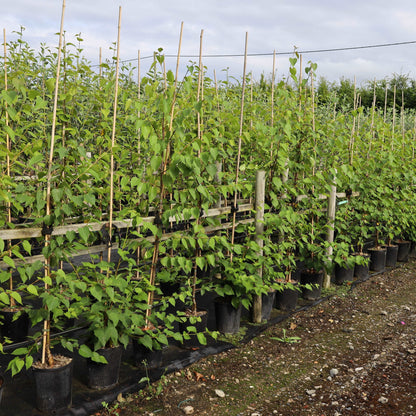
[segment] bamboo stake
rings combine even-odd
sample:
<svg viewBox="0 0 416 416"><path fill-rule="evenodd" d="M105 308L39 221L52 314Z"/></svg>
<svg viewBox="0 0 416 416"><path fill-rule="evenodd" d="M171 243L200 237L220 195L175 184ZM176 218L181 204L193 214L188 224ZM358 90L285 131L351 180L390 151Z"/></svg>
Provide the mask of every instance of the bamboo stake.
<svg viewBox="0 0 416 416"><path fill-rule="evenodd" d="M391 149L394 150L394 144L395 126L396 107L396 83L393 88L393 98L392 117L392 130L391 132L392 136L391 145Z"/></svg>
<svg viewBox="0 0 416 416"><path fill-rule="evenodd" d="M232 246L234 244L235 232L236 215L237 199L237 188L238 184L241 153L242 138L244 115L244 101L245 97L246 77L247 53L248 32L246 32L245 41L244 63L243 68L243 78L242 91L240 113L239 138L238 143L238 149L236 170L235 187L236 187L234 195L234 206L232 222L231 242ZM233 258L233 254L231 251L230 256L231 263Z"/></svg>
<svg viewBox="0 0 416 416"><path fill-rule="evenodd" d="M264 216L265 190L265 170L260 170L256 172L255 207L255 241L259 247L259 252L257 253L259 257L263 256L263 250ZM253 323L261 323L262 319L262 295L255 295L253 299ZM261 279L263 278L263 271L261 267L258 271Z"/></svg>
<svg viewBox="0 0 416 416"><path fill-rule="evenodd" d="M181 22L180 36L179 41L174 88L174 94L172 102L169 126L169 135L172 131L173 122L174 116L174 111L177 93L178 74L183 31L183 22ZM159 214L159 218L161 217L163 205L163 201L165 196L165 190L163 180L163 176L166 170L170 151L169 143L166 149L164 158L163 158L160 176L160 193ZM159 254L159 248L160 238L157 234L155 237L149 281L150 286L154 286L156 278L156 271ZM154 293L151 289L148 293L147 303L149 307L146 311L146 319L145 328L149 329L151 325L150 319L151 311L151 307L153 304Z"/></svg>
<svg viewBox="0 0 416 416"><path fill-rule="evenodd" d="M176 69L175 76L174 95L172 103L170 119L169 129L170 133L172 130L175 102L176 104L177 90L178 77L179 67L180 57L182 40L183 30L183 22L181 22L180 36L178 49L177 58Z"/></svg>
<svg viewBox="0 0 416 416"><path fill-rule="evenodd" d="M411 142L413 143L412 150L412 161L415 157L415 147L414 143L416 139L416 113L414 117L413 132L413 136L414 140Z"/></svg>
<svg viewBox="0 0 416 416"><path fill-rule="evenodd" d="M401 119L402 137L402 153L404 157L405 138L405 129L404 110L404 92L402 89L402 98L401 115Z"/></svg>
<svg viewBox="0 0 416 416"><path fill-rule="evenodd" d="M54 149L55 142L56 120L57 106L58 98L59 80L61 61L61 56L63 33L65 6L65 0L63 0L61 18L58 51L54 97L51 134L49 155L47 177L46 202L46 214L48 217L51 213L51 196L52 174L52 169ZM53 366L53 358L50 351L50 321L49 317L44 321L43 330L42 357L42 364L45 364L47 358L49 366ZM45 258L45 277L50 277L50 257ZM45 234L45 247L47 248L50 244L50 234ZM44 286L46 291L50 288L46 281Z"/></svg>
<svg viewBox="0 0 416 416"><path fill-rule="evenodd" d="M112 246L111 248L112 234L113 212L114 188L114 159L115 137L116 123L117 115L118 93L119 69L120 43L121 10L121 5L119 8L118 26L117 41L116 63L115 86L114 96L113 111L113 119L112 130L111 145L110 168L110 191L109 214L109 218L108 229L109 239L107 257L109 263L111 260L111 254Z"/></svg>
<svg viewBox="0 0 416 416"><path fill-rule="evenodd" d="M195 250L195 260L193 273L192 290L192 314L196 315L197 311L196 295L197 275L197 268L198 268L196 260L201 255L201 251L197 243L196 245ZM198 82L197 91L197 99L198 103L202 101L201 94L203 80L203 76L202 71L203 71L202 62L202 48L203 34L203 30L201 30L200 37L199 62ZM197 136L200 141L202 136L201 127L201 115L198 110L197 117ZM202 143L201 142L198 151L198 158L200 157L201 151L201 147ZM200 221L199 216L196 220L196 224L199 225ZM201 211L201 202L198 207Z"/></svg>
<svg viewBox="0 0 416 416"><path fill-rule="evenodd" d="M376 98L376 79L374 79L373 98L371 114L371 120L370 131L371 135L370 137L368 150L367 155L367 160L369 159L370 151L371 151L372 141L373 141L375 136L374 121L375 112Z"/></svg>
<svg viewBox="0 0 416 416"><path fill-rule="evenodd" d="M384 124L386 122L387 110L387 105L388 91L388 87L386 83L385 91L384 108L383 120Z"/></svg>
<svg viewBox="0 0 416 416"><path fill-rule="evenodd" d="M354 147L355 129L356 120L355 111L357 108L357 102L356 83L356 78L354 75L354 99L353 108L354 112L353 119L352 128L349 146L350 154L349 162L351 166L353 162Z"/></svg>
<svg viewBox="0 0 416 416"><path fill-rule="evenodd" d="M138 88L137 95L137 99L139 103L141 99L141 87L140 54L140 50L138 50L137 63L138 70L137 79ZM141 154L141 128L139 127L137 131L137 146L138 162L140 162ZM137 267L136 272L136 279L140 279L140 274L139 265L141 257L141 249L140 245L137 249L137 258L136 263ZM137 118L140 119L141 114L140 109L140 107L137 113ZM140 232L140 227L138 227L136 232Z"/></svg>
<svg viewBox="0 0 416 416"><path fill-rule="evenodd" d="M200 36L199 58L198 86L197 87L197 101L198 103L202 101L201 98L201 92L203 80L202 54L202 49L203 35L204 31L202 30L201 29ZM201 116L200 111L198 111L197 116L197 134L198 140L201 140L202 135L201 128ZM200 157L201 151L201 143L199 144L200 146L198 152L198 157Z"/></svg>
<svg viewBox="0 0 416 416"><path fill-rule="evenodd" d="M300 53L299 58L300 67L299 74L299 111L301 111L302 107L302 100L301 96L302 90L302 69L303 71L302 64L302 56Z"/></svg>
<svg viewBox="0 0 416 416"><path fill-rule="evenodd" d="M314 160L312 170L312 176L315 176L316 170L316 137L315 133L316 133L315 111L315 101L314 80L314 74L312 69L311 71L311 92L312 104L311 102L312 108L312 129L314 137L313 140L313 150ZM314 192L314 185L312 185L312 192Z"/></svg>
<svg viewBox="0 0 416 416"><path fill-rule="evenodd" d="M336 209L336 200L337 196L336 189L336 177L337 171L335 168L335 174L333 180L331 184L331 188L328 200L328 206L327 215L328 223L329 227L328 228L326 240L329 244L326 250L326 253L328 261L330 263L333 252L332 244L334 240L335 217ZM330 275L325 272L323 286L326 289L330 287Z"/></svg>
<svg viewBox="0 0 416 416"><path fill-rule="evenodd" d="M276 52L274 49L273 54L273 66L272 75L271 96L271 129L273 129L274 125L274 95L275 87L276 57ZM270 160L272 160L273 156L273 146L274 148L273 134L271 138L270 151ZM272 171L271 174L272 176Z"/></svg>
<svg viewBox="0 0 416 416"><path fill-rule="evenodd" d="M219 113L220 109L219 98L218 88L218 84L216 74L215 68L214 70L214 78L215 90L217 102L217 110Z"/></svg>
<svg viewBox="0 0 416 416"><path fill-rule="evenodd" d="M4 47L4 89L7 93L8 89L7 66L7 50L6 33L6 29L3 29ZM11 140L7 131L6 132L6 148L7 152L6 157L6 172L9 179L11 174L10 160L11 144ZM11 201L7 201L6 204L7 216L7 220L9 224L13 221L12 220ZM9 123L8 106L7 101L5 101L5 123L6 127L9 127ZM14 286L13 283L13 272L10 268L9 287L10 291L13 291ZM9 256L10 258L12 255L12 241L8 239L7 243ZM10 295L10 306L12 309L15 305L15 299Z"/></svg>

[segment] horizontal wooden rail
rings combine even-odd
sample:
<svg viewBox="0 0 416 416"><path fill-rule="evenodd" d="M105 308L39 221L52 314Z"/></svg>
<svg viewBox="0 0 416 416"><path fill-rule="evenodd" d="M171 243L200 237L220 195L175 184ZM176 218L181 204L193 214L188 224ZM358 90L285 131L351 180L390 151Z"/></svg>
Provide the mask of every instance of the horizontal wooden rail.
<svg viewBox="0 0 416 416"><path fill-rule="evenodd" d="M79 257L85 255L89 255L98 253L103 252L109 248L105 243L100 245L95 245L83 250L79 250L70 257ZM31 264L37 261L44 261L45 259L41 253L40 255L29 256L22 259L18 258L14 259L16 266L24 264ZM209 226L205 227L205 233L212 233L216 231L224 230L232 228L232 222L227 222L217 226ZM129 241L142 241L146 240L152 243L154 242L155 238L153 235L148 237L129 239ZM250 218L248 219L240 220L236 222L236 226L237 225L254 223L254 218ZM166 240L173 236L176 233L165 233L161 238L162 242ZM0 264L0 269L5 269L9 267L6 263L1 261ZM112 245L112 249L116 250L120 247L118 242L114 242Z"/></svg>
<svg viewBox="0 0 416 416"><path fill-rule="evenodd" d="M42 228L16 228L14 229L6 229L0 230L0 238L5 241L10 240L35 238L42 237ZM99 221L101 222L80 223L54 227L52 233L53 236L65 235L69 231L79 232L80 228L89 227L90 231L95 232L100 231L104 225L108 224L108 221ZM202 217L213 217L231 213L231 207L222 207L220 208L213 208L208 210L208 212L204 213ZM114 220L113 225L120 229L131 228L133 225L133 219L125 219L123 220ZM242 204L238 206L238 212L245 212L253 210L253 204L247 204ZM155 216L149 217L141 217L142 223L153 223ZM185 220L182 215L178 220L175 216L170 216L168 222L172 223ZM194 219L192 216L190 219Z"/></svg>

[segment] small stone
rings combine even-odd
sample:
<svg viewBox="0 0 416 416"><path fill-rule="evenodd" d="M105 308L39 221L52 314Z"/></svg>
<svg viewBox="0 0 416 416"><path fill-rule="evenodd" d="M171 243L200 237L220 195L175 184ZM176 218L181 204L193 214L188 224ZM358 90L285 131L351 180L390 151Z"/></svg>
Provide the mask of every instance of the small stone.
<svg viewBox="0 0 416 416"><path fill-rule="evenodd" d="M261 416L260 413L254 412L256 413L252 413L251 416Z"/></svg>
<svg viewBox="0 0 416 416"><path fill-rule="evenodd" d="M316 394L316 390L312 389L308 390L306 390L306 393L311 396L314 396Z"/></svg>
<svg viewBox="0 0 416 416"><path fill-rule="evenodd" d="M220 390L221 389L216 389L215 392L218 397L223 398L225 397L225 395L224 391Z"/></svg>
<svg viewBox="0 0 416 416"><path fill-rule="evenodd" d="M186 406L182 409L185 415L190 415L194 413L194 408L192 406L188 405L189 406Z"/></svg>
<svg viewBox="0 0 416 416"><path fill-rule="evenodd" d="M387 311L383 310L379 313L382 315L387 316L388 315Z"/></svg>
<svg viewBox="0 0 416 416"><path fill-rule="evenodd" d="M386 397L382 396L377 400L381 403L384 404L385 404L389 401L388 400Z"/></svg>
<svg viewBox="0 0 416 416"><path fill-rule="evenodd" d="M331 405L334 406L338 406L339 404L339 402L337 401L332 401Z"/></svg>
<svg viewBox="0 0 416 416"><path fill-rule="evenodd" d="M339 374L339 370L335 368L334 368L330 370L330 376L333 377Z"/></svg>
<svg viewBox="0 0 416 416"><path fill-rule="evenodd" d="M355 367L355 372L359 372L363 370L365 368L361 367L357 367L356 369Z"/></svg>

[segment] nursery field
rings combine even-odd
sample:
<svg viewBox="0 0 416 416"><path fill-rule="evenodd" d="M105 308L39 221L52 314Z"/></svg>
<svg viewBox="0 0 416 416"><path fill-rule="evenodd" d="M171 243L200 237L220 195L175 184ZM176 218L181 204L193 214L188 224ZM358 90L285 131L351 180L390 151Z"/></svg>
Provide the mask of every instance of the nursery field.
<svg viewBox="0 0 416 416"><path fill-rule="evenodd" d="M296 313L291 318L271 327L253 340L232 350L202 360L182 371L171 374L137 394L120 396L118 401L107 405L107 409L94 414L99 416L168 415L186 414L186 406L192 406L194 415L245 415L249 416L346 415L366 416L373 415L414 415L416 407L415 393L416 389L415 367L416 363L415 323L416 315L416 286L414 280L416 268L414 260L398 269L375 275L354 287L342 288L327 299L310 309ZM281 337L286 329L286 342L274 340Z"/></svg>
<svg viewBox="0 0 416 416"><path fill-rule="evenodd" d="M245 330L252 335L276 316L319 301L325 292L355 279L366 280L370 271L377 273L407 262L412 243L416 242L415 157L416 120L414 111L396 103L396 87L392 107L374 98L372 106L363 107L356 92L350 105L341 104L335 95L321 103L315 89L318 66L294 52L288 77L277 79L274 58L270 79L257 82L246 69L247 41L242 78L224 82L210 77L202 61L202 31L199 63L189 63L185 77L167 69L161 48L144 71L139 53L137 65L119 63L119 39L114 46L114 59L94 67L82 56L82 39L77 36L77 44L63 42L62 27L57 50L43 46L35 52L18 32L18 41L4 42L3 66L0 72L0 311L1 389L6 407L20 379L29 395L19 404L44 412L70 412L71 406L86 413L104 390L109 398L117 391L132 391L131 376L152 373L152 380L176 364L173 357L170 363L166 351L193 352L226 351ZM281 337L280 327L274 327L257 339L223 356L235 358L259 341L265 353L277 348L279 353L296 351L269 336ZM303 344L312 336L320 311L319 307L296 315L307 321L308 312L314 317L301 334ZM206 360L213 368L199 372L215 384L218 357ZM338 299L354 303L354 295L325 302L336 310ZM377 287L372 280L363 284L370 292ZM146 384L142 377L133 382L138 389ZM408 277L407 265L397 272ZM61 391L51 394L55 386L67 387ZM337 322L352 318L347 312Z"/></svg>

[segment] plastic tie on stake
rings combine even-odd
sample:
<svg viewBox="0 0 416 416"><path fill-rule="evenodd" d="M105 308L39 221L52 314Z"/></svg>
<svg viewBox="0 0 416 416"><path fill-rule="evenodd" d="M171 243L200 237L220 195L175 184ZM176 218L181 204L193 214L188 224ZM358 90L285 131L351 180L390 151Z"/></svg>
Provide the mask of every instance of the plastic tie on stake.
<svg viewBox="0 0 416 416"><path fill-rule="evenodd" d="M43 223L41 232L42 236L52 235L53 231L53 225L48 225L45 223Z"/></svg>
<svg viewBox="0 0 416 416"><path fill-rule="evenodd" d="M231 206L231 214L237 213L239 210L239 205L237 204L232 203Z"/></svg>
<svg viewBox="0 0 416 416"><path fill-rule="evenodd" d="M109 224L107 223L108 224L104 224L101 229L102 238L102 242L107 245L108 249L110 247L112 247L112 243L108 229L109 228Z"/></svg>

